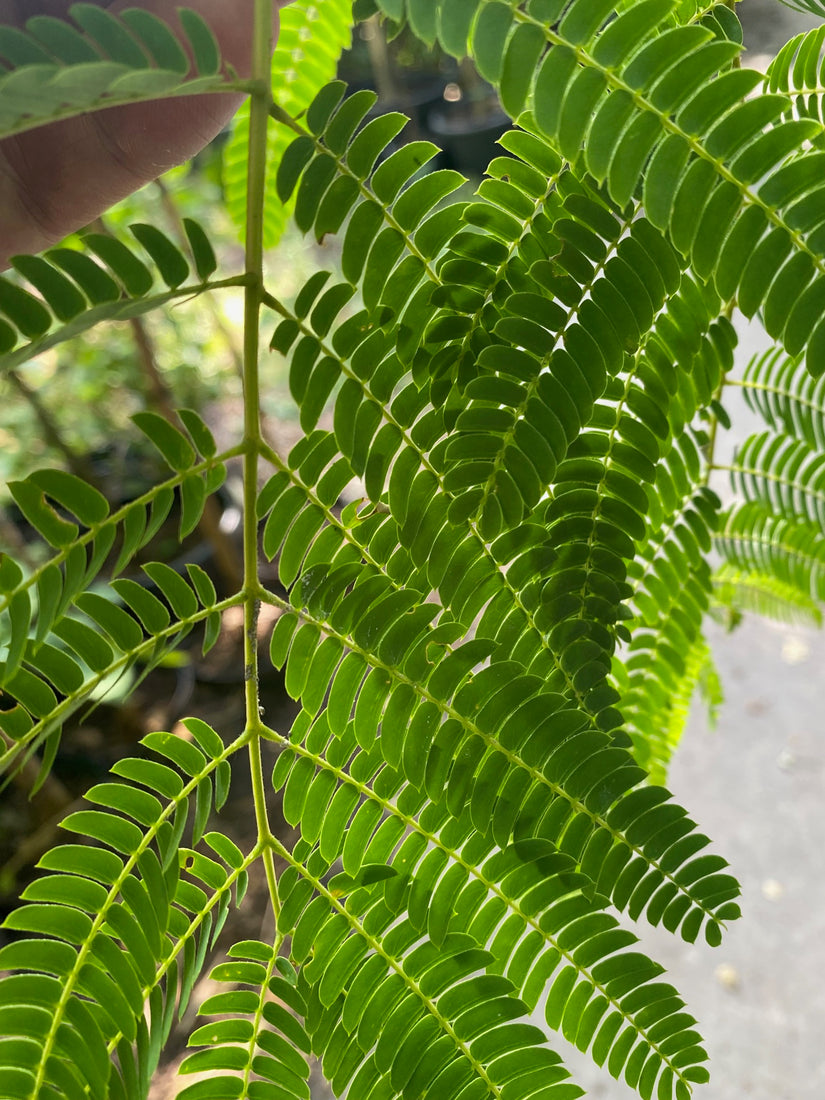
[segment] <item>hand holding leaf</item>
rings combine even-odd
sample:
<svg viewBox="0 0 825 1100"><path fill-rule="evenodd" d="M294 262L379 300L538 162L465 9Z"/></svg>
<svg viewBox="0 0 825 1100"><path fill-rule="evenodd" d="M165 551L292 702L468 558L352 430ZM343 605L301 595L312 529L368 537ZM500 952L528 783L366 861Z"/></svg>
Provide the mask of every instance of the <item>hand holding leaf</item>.
<svg viewBox="0 0 825 1100"><path fill-rule="evenodd" d="M172 167L192 157L219 133L238 107L241 96L209 94L156 103L142 103L96 111L74 119L53 123L0 142L0 266L6 267L10 256L24 252L37 252L93 220L108 207ZM188 0L187 6L198 12L212 28L225 62L243 77L249 74L254 0ZM22 27L34 15L46 15L68 19L72 0L0 0L0 24ZM180 30L177 0L144 0L138 6L168 22L174 31ZM97 5L114 13L136 5L135 0L96 1ZM280 0L273 0L274 33L277 39Z"/></svg>

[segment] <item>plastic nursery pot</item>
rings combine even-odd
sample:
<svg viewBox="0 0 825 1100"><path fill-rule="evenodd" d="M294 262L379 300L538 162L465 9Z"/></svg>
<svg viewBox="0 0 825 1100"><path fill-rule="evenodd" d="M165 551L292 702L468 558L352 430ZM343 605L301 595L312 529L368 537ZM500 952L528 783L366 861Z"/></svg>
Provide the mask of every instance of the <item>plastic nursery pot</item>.
<svg viewBox="0 0 825 1100"><path fill-rule="evenodd" d="M513 125L495 100L481 104L471 103L466 100L451 103L445 100L440 106L430 112L427 127L433 140L443 151L443 167L452 168L469 176L482 177L490 162L498 153L495 142Z"/></svg>

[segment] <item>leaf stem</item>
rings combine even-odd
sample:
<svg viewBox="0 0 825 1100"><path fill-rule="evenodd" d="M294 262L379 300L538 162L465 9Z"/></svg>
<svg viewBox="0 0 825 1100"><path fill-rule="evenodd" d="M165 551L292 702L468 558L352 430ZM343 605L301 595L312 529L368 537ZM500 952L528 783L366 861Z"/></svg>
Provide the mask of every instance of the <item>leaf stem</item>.
<svg viewBox="0 0 825 1100"><path fill-rule="evenodd" d="M256 509L259 454L261 442L259 377L260 315L263 287L263 229L266 175L266 151L269 109L271 104L271 5L269 0L256 0L254 12L254 45L253 76L255 83L251 106L248 175L246 249L246 275L243 382L244 386L244 518L243 531L244 553L245 627L244 635L247 726L252 729L260 728L257 655L258 587L258 529Z"/></svg>
<svg viewBox="0 0 825 1100"><path fill-rule="evenodd" d="M257 504L259 459L262 444L259 367L260 343L260 315L263 296L264 222L269 114L272 104L272 0L255 0L254 15L253 78L250 115L246 239L246 274L243 377L245 418L244 425L244 643L246 718L247 732L251 734L249 749L252 788L259 839L262 845L266 875L276 919L280 908L276 878L271 848L272 834L268 818L260 742L261 726L258 659L258 624L260 597Z"/></svg>

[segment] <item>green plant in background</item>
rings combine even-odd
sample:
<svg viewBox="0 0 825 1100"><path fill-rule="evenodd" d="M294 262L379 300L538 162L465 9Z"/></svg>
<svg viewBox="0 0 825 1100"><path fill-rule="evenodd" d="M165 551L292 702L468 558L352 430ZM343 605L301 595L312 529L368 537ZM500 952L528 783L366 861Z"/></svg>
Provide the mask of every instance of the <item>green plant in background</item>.
<svg viewBox="0 0 825 1100"><path fill-rule="evenodd" d="M256 0L256 63L248 83L225 75L208 27L190 13L183 45L148 14L75 11L86 35L65 33L59 60L28 36L1 39L10 70L0 78L3 135L104 103L236 87L251 94L231 159L247 148L246 266L221 278L208 236L190 219L184 248L149 224L14 262L21 279L0 278L2 369L12 370L105 322L141 317L208 292L244 290L244 435L222 453L195 411L138 413L134 420L170 469L166 479L119 508L71 472L43 469L9 487L19 510L52 551L41 566L0 558L2 767L10 778L35 760L46 778L65 722L112 676L155 663L198 627L211 647L227 607L244 609L246 723L227 743L203 720L185 721L186 737L154 732L63 822L68 841L48 853L5 927L17 935L0 953L0 1094L11 1097L142 1097L231 908L242 903L251 867L263 863L275 925L262 941L239 942L212 974L226 988L207 999L182 1073L202 1073L182 1097L308 1097L307 1054L317 1055L336 1095L564 1100L581 1094L545 1036L555 1031L648 1099L684 1098L708 1073L694 1019L617 914L715 945L737 913L737 884L660 780L697 684L719 696L701 625L714 600L816 616L823 585L821 384L825 361L821 32L794 39L766 76L739 67L741 31L731 5L667 0L358 0L357 18L382 14L458 59L469 53L515 123L473 198L455 200L462 176L429 168L438 149L418 140L384 154L406 123L397 112L368 118L375 96L325 82L342 38L342 5L293 7L288 20L315 66L281 104L271 85L268 0ZM198 524L232 457L244 463L243 586L222 600L199 566L144 565L139 581L128 567L178 500L182 537ZM734 356L733 310L759 317L778 347L739 381L767 424L731 464L741 502L724 512L708 484ZM314 272L291 304L276 297L263 277L264 237L274 206L291 201L301 232L342 238L340 273ZM260 396L276 356L285 356L304 437L285 460L262 438ZM260 709L257 620L264 603L279 611L269 654L301 710L291 729L271 729ZM235 756L248 756L257 842L243 852L219 830ZM298 839L290 843L267 795L274 787ZM276 561L282 591L262 583L261 556ZM356 477L361 496L341 510L338 498Z"/></svg>
<svg viewBox="0 0 825 1100"><path fill-rule="evenodd" d="M284 9L280 16L281 23L279 37L272 64L273 84L279 105L292 116L300 115L308 108L319 88L334 79L340 54L351 42L352 0L324 0L324 3L309 3ZM250 109L247 105L236 116L232 138L223 155L223 173L227 208L237 226L243 231L246 224L246 191ZM273 122L267 146L268 190L264 210L263 244L269 249L282 237L290 212L274 191L275 171L290 140L288 131Z"/></svg>

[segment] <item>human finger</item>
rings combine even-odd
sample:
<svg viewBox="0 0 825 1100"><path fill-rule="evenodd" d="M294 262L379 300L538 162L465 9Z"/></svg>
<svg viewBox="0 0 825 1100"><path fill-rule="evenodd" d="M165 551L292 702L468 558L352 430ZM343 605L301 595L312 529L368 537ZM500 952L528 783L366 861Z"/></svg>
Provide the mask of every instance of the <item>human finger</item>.
<svg viewBox="0 0 825 1100"><path fill-rule="evenodd" d="M244 97L232 94L211 94L110 108L68 120L47 125L0 142L0 260L3 267L15 253L40 251L93 220L110 206L169 169L192 157L220 132ZM214 30L226 62L242 76L249 76L252 53L254 0L188 0L188 6L198 11ZM144 0L142 7L179 27L175 0ZM37 0L42 13L59 14L64 0ZM134 5L134 0L119 0L106 6L114 12ZM279 1L273 0L273 30L277 38Z"/></svg>

